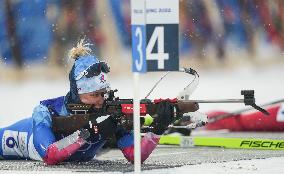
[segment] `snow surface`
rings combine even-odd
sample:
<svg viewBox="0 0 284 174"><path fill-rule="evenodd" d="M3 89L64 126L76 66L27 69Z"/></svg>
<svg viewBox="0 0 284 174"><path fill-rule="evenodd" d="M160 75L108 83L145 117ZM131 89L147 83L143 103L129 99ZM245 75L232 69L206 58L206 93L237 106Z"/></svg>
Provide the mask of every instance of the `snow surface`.
<svg viewBox="0 0 284 174"><path fill-rule="evenodd" d="M249 160L235 161L220 163L205 163L197 165L193 165L185 166L177 168L169 169L164 169L154 170L142 172L142 173L153 174L258 174L279 173L283 173L284 167L283 168L284 157L279 158L257 159Z"/></svg>
<svg viewBox="0 0 284 174"><path fill-rule="evenodd" d="M158 169L152 170L142 171L142 174L254 174L283 173L284 167L283 168L284 161L284 157L279 158L257 159L249 160L235 161L220 163L206 163L202 164L185 166L176 168L166 169ZM1 171L1 174L68 174L73 173L69 171ZM104 172L111 174L118 174L121 172ZM74 172L77 174L86 174L86 172ZM100 172L95 172L98 173Z"/></svg>
<svg viewBox="0 0 284 174"><path fill-rule="evenodd" d="M191 99L215 99L238 98L243 98L240 94L240 90L245 89L255 89L256 102L260 104L279 99L284 97L283 91L284 87L284 71L283 64L275 66L263 68L254 66L249 66L236 70L223 70L199 71L200 78L198 87L191 97ZM38 104L40 100L65 95L69 88L69 84L67 80L47 81L37 81L30 80L21 82L6 82L0 81L0 128L13 123L23 118L31 116L33 108ZM237 161L222 163L212 163L180 167L180 168L154 170L150 171L145 171L142 173L194 173L198 174L213 173L223 174L232 173L246 173L250 174L278 173L283 171L284 157L279 158L260 159ZM176 97L179 91L189 83L191 76L181 74L173 73L166 79L161 84L150 96L151 99L158 98ZM119 88L118 96L125 98L133 96L132 81L132 76L124 76L119 78L111 78L112 88ZM149 74L140 76L140 97L143 98L159 78L162 73L147 73ZM241 104L200 104L200 111L219 110L233 111L245 107ZM32 173L50 173L52 172L26 171L1 171L1 173L11 173L15 174ZM68 173L66 172L54 172L57 173Z"/></svg>

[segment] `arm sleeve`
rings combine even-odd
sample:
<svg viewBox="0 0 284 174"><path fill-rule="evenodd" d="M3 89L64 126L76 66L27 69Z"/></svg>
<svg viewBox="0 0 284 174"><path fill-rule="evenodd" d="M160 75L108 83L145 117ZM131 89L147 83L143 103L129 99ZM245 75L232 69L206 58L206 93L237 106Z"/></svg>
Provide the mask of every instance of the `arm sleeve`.
<svg viewBox="0 0 284 174"><path fill-rule="evenodd" d="M77 131L70 135L58 141L56 141L54 134L52 131L51 126L51 118L47 108L41 105L36 108L35 109L33 115L33 137L34 135L33 142L35 148L45 163L49 165L56 164L65 160L73 154L82 146L86 143L85 139L79 136L81 132Z"/></svg>
<svg viewBox="0 0 284 174"><path fill-rule="evenodd" d="M159 136L151 132L147 132L141 140L141 161L142 163L149 157L152 152L156 147L159 141ZM128 161L132 163L134 162L134 136L132 132L130 133L126 133L118 139L118 146L121 150L123 154Z"/></svg>

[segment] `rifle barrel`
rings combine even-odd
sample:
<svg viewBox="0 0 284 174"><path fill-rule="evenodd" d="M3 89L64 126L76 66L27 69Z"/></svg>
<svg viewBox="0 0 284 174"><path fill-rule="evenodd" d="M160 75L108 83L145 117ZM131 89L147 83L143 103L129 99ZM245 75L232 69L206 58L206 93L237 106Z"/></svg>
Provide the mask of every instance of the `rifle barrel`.
<svg viewBox="0 0 284 174"><path fill-rule="evenodd" d="M244 103L244 99L222 99L218 100L180 100L178 101L185 102L187 103L188 102L205 103Z"/></svg>

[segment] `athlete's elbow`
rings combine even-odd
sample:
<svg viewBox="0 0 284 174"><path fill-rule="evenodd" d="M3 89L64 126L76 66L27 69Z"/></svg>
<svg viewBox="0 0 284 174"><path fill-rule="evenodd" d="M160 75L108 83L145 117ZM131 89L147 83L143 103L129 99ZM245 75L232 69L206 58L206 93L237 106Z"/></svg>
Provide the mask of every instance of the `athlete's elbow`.
<svg viewBox="0 0 284 174"><path fill-rule="evenodd" d="M59 163L58 156L57 158L58 148L56 146L52 145L48 147L45 157L43 159L44 163L48 165L55 165Z"/></svg>
<svg viewBox="0 0 284 174"><path fill-rule="evenodd" d="M59 162L54 159L48 158L44 158L43 160L46 165L55 165L59 163Z"/></svg>

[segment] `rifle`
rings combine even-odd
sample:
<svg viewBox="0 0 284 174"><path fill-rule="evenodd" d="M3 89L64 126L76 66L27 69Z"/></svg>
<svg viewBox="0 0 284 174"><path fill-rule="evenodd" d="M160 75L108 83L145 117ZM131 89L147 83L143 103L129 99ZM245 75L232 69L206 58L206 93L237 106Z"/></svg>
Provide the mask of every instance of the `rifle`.
<svg viewBox="0 0 284 174"><path fill-rule="evenodd" d="M67 117L53 117L53 131L60 133L72 133L77 130L87 125L91 121L104 114L104 115L108 114L114 117L118 124L128 129L132 129L133 123L133 99L122 99L114 96L117 90L108 90L105 103L102 109L95 111L92 107L92 105L80 104L70 104L67 106L69 110L71 110L72 115ZM188 84L180 94L177 98L171 99L161 99L151 100L147 98L154 89L158 84L169 72L160 79L154 86L145 98L140 101L140 115L141 123L143 124L145 120L144 119L147 114L151 115L155 119L157 111L157 107L160 102L164 100L168 101L175 105L175 109L174 122L182 118L184 113L197 111L199 107L198 103L244 103L245 105L249 105L258 110L266 115L270 114L264 109L255 104L254 90L242 90L240 95L243 95L243 99L236 99L214 100L190 100L188 99L190 95L195 89L198 84L199 75L196 71L190 68L185 68L179 71L189 74L194 75L194 80ZM186 126L176 126L170 125L171 128L193 128Z"/></svg>
<svg viewBox="0 0 284 174"><path fill-rule="evenodd" d="M71 112L71 116L61 117L52 117L53 126L52 127L53 131L57 133L69 134L89 124L89 121L91 121L102 115L109 115L113 117L117 121L118 125L120 125L129 130L132 130L133 124L133 99L121 99L118 97L114 97L114 93L118 90L110 90L108 93L109 96L104 105L102 109L98 110L94 110L92 105L82 104L68 104L67 107ZM154 120L156 116L157 107L159 102L163 101L163 99L159 99L152 101L148 99L142 99L140 105L140 117L142 125L146 119L144 119L147 114L151 115ZM198 104L194 102L186 102L186 103L179 101L176 99L164 99L170 102L175 105L175 114L174 116L175 120L180 118L184 113L197 111L199 108Z"/></svg>
<svg viewBox="0 0 284 174"><path fill-rule="evenodd" d="M53 125L53 131L59 133L69 134L89 124L89 122L93 120L102 115L110 115L116 120L118 124L127 129L132 131L133 125L133 99L120 99L119 97L115 97L114 93L118 90L110 90L108 99L106 100L103 108L99 110L93 110L92 105L82 104L68 104L68 109L71 110L72 115L65 117L52 117ZM152 128L142 125L145 121L145 117L148 113L154 120L157 116L157 109L158 103L164 100L170 102L174 105L176 109L173 122L182 118L183 114L189 112L196 112L199 108L198 102L202 103L223 102L231 103L234 102L243 102L247 105L254 107L267 115L267 111L261 108L255 104L254 94L253 90L245 90L240 93L244 95L244 99L237 99L215 100L178 100L177 98L171 99L157 99L153 101L146 99L141 100L140 105L140 111L141 127L143 132ZM171 125L168 127L175 128L180 128L191 129L192 127L185 126Z"/></svg>

